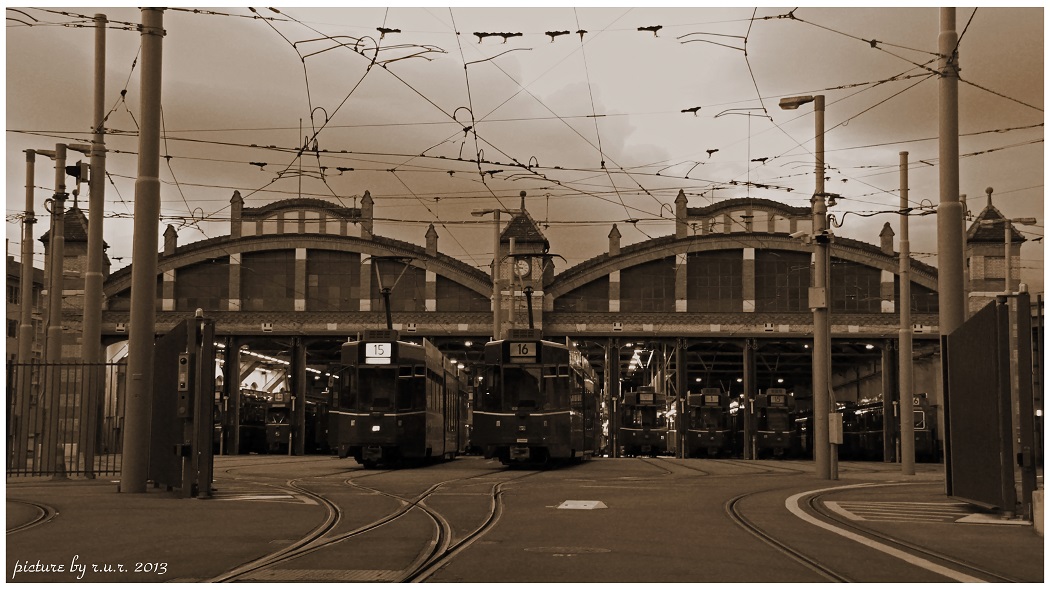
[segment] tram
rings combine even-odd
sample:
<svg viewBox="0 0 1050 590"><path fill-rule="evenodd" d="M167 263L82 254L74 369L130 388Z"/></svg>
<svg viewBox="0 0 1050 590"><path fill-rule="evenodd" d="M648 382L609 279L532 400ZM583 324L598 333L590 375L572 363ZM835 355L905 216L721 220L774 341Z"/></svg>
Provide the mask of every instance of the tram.
<svg viewBox="0 0 1050 590"><path fill-rule="evenodd" d="M400 341L395 330L367 331L362 340L342 344L338 386L328 410L330 420L328 442L341 458L351 457L368 469L380 465L395 466L407 461L421 462L432 459L452 459L466 450L468 397L466 382L455 365L433 344L424 339L422 344Z"/></svg>
<svg viewBox="0 0 1050 590"><path fill-rule="evenodd" d="M655 456L665 454L672 449L671 440L673 433L669 428L669 422L667 416L667 396L650 386L642 386L632 391L624 393L620 412L619 442L621 449L621 456Z"/></svg>
<svg viewBox="0 0 1050 590"><path fill-rule="evenodd" d="M840 410L844 415L844 435L843 446L839 450L839 457L844 459L884 461L884 408L882 400L857 405ZM915 440L915 457L917 461L930 462L937 462L941 460L941 450L937 435L937 425L936 408L929 404L926 394L919 394L913 397L912 415ZM899 445L899 420L894 420L894 433L895 445Z"/></svg>
<svg viewBox="0 0 1050 590"><path fill-rule="evenodd" d="M599 393L596 388L596 374L580 351L569 341L563 344L539 339L534 330L514 330L508 339L492 341L485 345L483 366L476 391L473 419L472 439L487 458L497 458L504 464L529 464L538 465L584 459L599 451L601 431Z"/></svg>
<svg viewBox="0 0 1050 590"><path fill-rule="evenodd" d="M728 456L733 453L735 416L730 413L730 396L719 388L704 388L698 393L689 393L686 399L684 453L685 457L705 457Z"/></svg>
<svg viewBox="0 0 1050 590"><path fill-rule="evenodd" d="M762 455L782 458L790 454L796 437L796 424L794 419L795 399L783 388L768 388L765 393L761 393L756 396L754 405L755 409L756 424L755 445L756 453L761 459Z"/></svg>

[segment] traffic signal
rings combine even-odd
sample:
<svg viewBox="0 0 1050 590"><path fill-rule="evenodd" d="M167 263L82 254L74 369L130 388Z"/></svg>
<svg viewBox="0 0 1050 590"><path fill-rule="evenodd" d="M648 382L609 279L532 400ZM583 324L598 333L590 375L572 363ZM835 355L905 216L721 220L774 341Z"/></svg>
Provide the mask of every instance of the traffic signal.
<svg viewBox="0 0 1050 590"><path fill-rule="evenodd" d="M66 166L65 170L67 175L76 178L78 182L89 182L89 176L90 164L80 161L79 161L74 165Z"/></svg>

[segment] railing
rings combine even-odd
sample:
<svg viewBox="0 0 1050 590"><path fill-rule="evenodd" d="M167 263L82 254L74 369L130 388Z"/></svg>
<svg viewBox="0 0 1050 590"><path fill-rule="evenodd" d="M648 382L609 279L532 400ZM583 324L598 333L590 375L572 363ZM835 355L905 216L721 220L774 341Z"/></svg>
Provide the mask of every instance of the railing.
<svg viewBox="0 0 1050 590"><path fill-rule="evenodd" d="M7 405L8 409L6 459L8 477L31 476L81 476L91 478L100 475L119 475L122 452L123 405L126 388L126 364L39 363L7 363Z"/></svg>

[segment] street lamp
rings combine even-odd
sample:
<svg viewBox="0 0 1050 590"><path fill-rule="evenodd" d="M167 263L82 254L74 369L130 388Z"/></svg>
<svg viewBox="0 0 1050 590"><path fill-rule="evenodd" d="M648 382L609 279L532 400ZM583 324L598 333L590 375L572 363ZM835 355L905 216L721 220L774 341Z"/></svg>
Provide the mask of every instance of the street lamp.
<svg viewBox="0 0 1050 590"><path fill-rule="evenodd" d="M833 473L829 427L830 395L830 330L828 314L828 239L824 181L824 116L825 98L822 94L782 98L779 105L782 110L793 110L810 102L814 102L815 128L815 190L811 200L812 212L812 231L814 250L814 265L813 286L810 290L809 303L814 315L812 376L813 386L813 437L814 459L817 476L823 479L837 479L837 474Z"/></svg>
<svg viewBox="0 0 1050 590"><path fill-rule="evenodd" d="M512 210L493 208L495 209L476 209L471 212L471 216L480 217L491 214L494 216L494 249L492 265L493 305L493 340L500 340L502 329L501 323L502 309L502 299L499 281L500 218L502 212L513 214L518 212ZM521 191L521 196L525 197L525 192Z"/></svg>

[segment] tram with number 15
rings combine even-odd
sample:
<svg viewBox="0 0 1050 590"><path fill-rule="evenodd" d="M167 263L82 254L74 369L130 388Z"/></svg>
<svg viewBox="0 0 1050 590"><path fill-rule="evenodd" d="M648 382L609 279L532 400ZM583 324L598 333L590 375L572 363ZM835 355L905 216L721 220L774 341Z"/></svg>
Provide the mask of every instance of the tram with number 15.
<svg viewBox="0 0 1050 590"><path fill-rule="evenodd" d="M422 344L399 341L396 330L367 331L363 340L342 344L339 388L335 391L329 413L330 421L329 442L341 458L352 456L367 469L382 464L395 467L405 461L422 461L432 459L451 459L465 451L467 442L467 408L468 398L466 384L458 369L435 345L424 339Z"/></svg>

